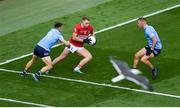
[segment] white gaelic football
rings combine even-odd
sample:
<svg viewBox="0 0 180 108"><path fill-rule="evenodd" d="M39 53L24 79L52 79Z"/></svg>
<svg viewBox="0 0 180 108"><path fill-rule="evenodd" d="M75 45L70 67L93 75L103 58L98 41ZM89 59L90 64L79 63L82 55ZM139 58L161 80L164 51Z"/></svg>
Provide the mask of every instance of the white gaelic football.
<svg viewBox="0 0 180 108"><path fill-rule="evenodd" d="M90 45L95 45L96 44L96 40L95 36L91 36L87 38L91 40Z"/></svg>

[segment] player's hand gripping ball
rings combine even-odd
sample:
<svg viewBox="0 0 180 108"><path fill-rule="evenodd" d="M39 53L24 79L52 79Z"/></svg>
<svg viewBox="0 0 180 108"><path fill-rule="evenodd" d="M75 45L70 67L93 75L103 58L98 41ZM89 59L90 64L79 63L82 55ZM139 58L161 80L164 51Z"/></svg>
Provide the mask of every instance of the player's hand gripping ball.
<svg viewBox="0 0 180 108"><path fill-rule="evenodd" d="M91 40L90 41L89 44L93 46L94 45L96 44L96 40L95 36L91 36L87 38Z"/></svg>

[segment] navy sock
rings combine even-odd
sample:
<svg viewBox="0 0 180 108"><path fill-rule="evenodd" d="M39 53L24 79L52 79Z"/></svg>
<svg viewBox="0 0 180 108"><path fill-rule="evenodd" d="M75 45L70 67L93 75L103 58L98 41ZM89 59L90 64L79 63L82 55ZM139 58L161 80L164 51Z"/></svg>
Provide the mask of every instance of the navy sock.
<svg viewBox="0 0 180 108"><path fill-rule="evenodd" d="M38 70L37 75L40 76L42 72L40 70L39 72Z"/></svg>
<svg viewBox="0 0 180 108"><path fill-rule="evenodd" d="M150 70L155 71L155 67L154 67Z"/></svg>

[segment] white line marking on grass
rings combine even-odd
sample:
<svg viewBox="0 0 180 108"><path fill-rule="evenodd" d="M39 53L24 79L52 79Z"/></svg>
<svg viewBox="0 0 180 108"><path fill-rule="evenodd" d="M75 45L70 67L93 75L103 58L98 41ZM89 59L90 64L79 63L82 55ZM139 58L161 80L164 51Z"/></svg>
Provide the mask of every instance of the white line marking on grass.
<svg viewBox="0 0 180 108"><path fill-rule="evenodd" d="M10 102L19 103L23 104L36 106L41 107L53 107L51 106L50 106L42 104L35 103L22 101L12 99L4 98L0 98L0 101L5 101Z"/></svg>
<svg viewBox="0 0 180 108"><path fill-rule="evenodd" d="M138 18L134 18L134 19L120 23L116 25L106 28L103 29L96 32L97 33L99 33L109 30L122 26L133 22L136 21L137 21ZM176 5L175 5L171 7L167 8L154 12L150 14L145 15L142 17L146 17L145 18L153 16L167 11L180 7L180 4Z"/></svg>
<svg viewBox="0 0 180 108"><path fill-rule="evenodd" d="M156 95L161 96L175 98L180 99L180 96L179 95L175 95L163 93L157 92L152 92L144 90L139 89L135 89L126 87L118 86L110 84L101 83L93 82L89 81L81 80L74 79L61 77L46 75L42 75L42 77L44 77L54 79L64 80L66 81L75 82L87 84L98 86L100 86L112 88L120 89L124 90L133 91L141 93ZM0 68L0 71L8 72L13 73L19 73L22 71L18 71L5 69ZM27 73L30 75L32 75L32 73Z"/></svg>
<svg viewBox="0 0 180 108"><path fill-rule="evenodd" d="M102 29L94 33L96 34L109 30L122 26L133 22L137 20L137 18L134 19L120 23L116 25ZM180 4L176 5L175 5L171 7L167 8L154 12L150 14L144 15L144 17L148 17L156 15L170 10L180 7ZM21 59L29 56L33 54L31 53L27 54L26 54L15 58L4 61L5 62L0 62L0 65L8 64L8 63ZM58 47L60 45L56 45L52 48Z"/></svg>

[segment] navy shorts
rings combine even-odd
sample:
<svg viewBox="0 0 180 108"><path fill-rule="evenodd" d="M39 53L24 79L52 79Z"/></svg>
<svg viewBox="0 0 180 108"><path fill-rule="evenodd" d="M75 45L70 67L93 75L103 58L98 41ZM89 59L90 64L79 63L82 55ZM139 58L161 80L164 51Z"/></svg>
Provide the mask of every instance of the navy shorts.
<svg viewBox="0 0 180 108"><path fill-rule="evenodd" d="M155 57L159 55L161 53L161 49L155 49L154 48L153 53Z"/></svg>
<svg viewBox="0 0 180 108"><path fill-rule="evenodd" d="M159 55L161 53L161 49L155 49L154 48L153 53L155 57ZM145 46L145 49L147 49L147 47L150 48L149 46Z"/></svg>
<svg viewBox="0 0 180 108"><path fill-rule="evenodd" d="M33 54L41 58L46 57L50 55L50 52L38 45L37 45L34 50Z"/></svg>

